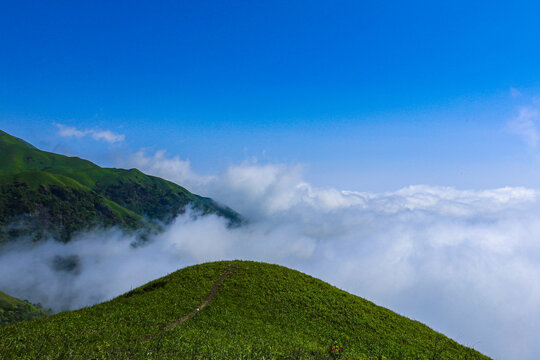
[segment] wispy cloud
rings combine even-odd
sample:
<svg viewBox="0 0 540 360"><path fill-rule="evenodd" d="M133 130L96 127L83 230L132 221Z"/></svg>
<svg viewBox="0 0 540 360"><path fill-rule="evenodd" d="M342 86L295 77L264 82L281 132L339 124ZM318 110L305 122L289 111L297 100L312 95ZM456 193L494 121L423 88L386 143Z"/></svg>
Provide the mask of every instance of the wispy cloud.
<svg viewBox="0 0 540 360"><path fill-rule="evenodd" d="M522 96L522 94L517 88L511 87L510 89L510 93L513 98L517 98L521 96Z"/></svg>
<svg viewBox="0 0 540 360"><path fill-rule="evenodd" d="M165 150L160 150L150 155L145 149L141 149L130 156L117 158L117 165L121 167L134 168L140 169L147 174L161 177L184 186L188 186L191 190L198 191L215 178L212 176L206 176L200 175L193 171L189 159L183 160L178 155L169 157Z"/></svg>
<svg viewBox="0 0 540 360"><path fill-rule="evenodd" d="M84 137L89 136L95 140L101 141L105 141L109 143L115 143L124 141L125 135L121 134L117 134L109 130L101 130L91 129L81 130L74 127L67 126L57 123L53 123L59 130L58 134L63 137L75 137L80 138Z"/></svg>
<svg viewBox="0 0 540 360"><path fill-rule="evenodd" d="M110 143L120 142L124 141L125 137L123 134L117 134L112 132L108 130L97 131L95 130L91 130L91 136L96 140L102 140L106 141Z"/></svg>
<svg viewBox="0 0 540 360"><path fill-rule="evenodd" d="M538 144L539 139L539 135L537 125L540 119L538 110L530 106L526 106L519 109L518 115L507 123L508 129L509 131L522 137L523 141L531 148L536 148Z"/></svg>

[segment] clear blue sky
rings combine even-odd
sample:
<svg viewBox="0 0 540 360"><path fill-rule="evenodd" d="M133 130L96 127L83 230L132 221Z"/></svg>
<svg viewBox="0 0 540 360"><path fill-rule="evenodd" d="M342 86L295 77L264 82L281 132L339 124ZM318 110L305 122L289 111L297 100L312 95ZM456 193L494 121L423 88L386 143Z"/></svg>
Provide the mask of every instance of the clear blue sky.
<svg viewBox="0 0 540 360"><path fill-rule="evenodd" d="M465 188L478 188L540 184L540 175L536 144L527 143L525 132L536 134L536 116L531 116L521 135L509 130L509 124L523 107L536 111L540 86L540 3L533 1L408 1L404 2L313 1L140 1L108 2L90 1L12 2L2 1L0 15L0 128L48 150L68 149L107 166L107 151L130 153L142 148L161 149L190 159L196 171L215 174L228 165L255 156L261 161L306 165L306 178L316 185L356 190L383 191L413 184L450 185ZM109 131L126 136L123 141L112 144L89 138L62 138L55 123L83 130Z"/></svg>

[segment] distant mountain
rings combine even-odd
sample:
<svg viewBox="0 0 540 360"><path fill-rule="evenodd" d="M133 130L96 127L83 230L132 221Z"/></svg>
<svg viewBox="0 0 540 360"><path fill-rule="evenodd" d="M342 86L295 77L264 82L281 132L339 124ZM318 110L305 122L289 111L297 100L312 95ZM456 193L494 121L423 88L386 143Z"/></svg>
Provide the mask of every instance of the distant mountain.
<svg viewBox="0 0 540 360"><path fill-rule="evenodd" d="M26 301L23 301L12 297L0 291L0 325L10 324L24 320L29 320L41 318L47 316L47 312L40 308Z"/></svg>
<svg viewBox="0 0 540 360"><path fill-rule="evenodd" d="M272 359L454 360L488 360L489 358L474 350L461 345L421 323L407 318L299 272L275 265L243 261L207 263L186 268L126 293L108 302L75 311L64 312L38 321L20 323L0 328L0 358L5 359Z"/></svg>
<svg viewBox="0 0 540 360"><path fill-rule="evenodd" d="M242 220L240 215L233 210L210 199L193 194L181 186L157 177L147 175L135 169L102 168L91 162L77 157L71 157L43 151L20 139L12 136L0 130L0 242L28 236L35 241L50 237L65 242L69 241L76 232L97 226L119 226L128 231L143 230L143 233L159 228L160 224L169 222L191 205L202 214L215 214L228 218L230 226L240 224Z"/></svg>

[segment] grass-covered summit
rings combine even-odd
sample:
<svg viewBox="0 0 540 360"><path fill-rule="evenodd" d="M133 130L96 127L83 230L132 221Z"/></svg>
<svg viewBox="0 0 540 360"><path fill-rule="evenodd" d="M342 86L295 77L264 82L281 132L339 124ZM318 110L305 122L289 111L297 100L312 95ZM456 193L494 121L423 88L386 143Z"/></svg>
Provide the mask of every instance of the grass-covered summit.
<svg viewBox="0 0 540 360"><path fill-rule="evenodd" d="M439 360L490 359L485 356L461 345L421 324L299 272L275 265L242 261L224 261L192 266L151 282L107 302L80 310L61 313L44 319L0 327L0 359L284 359L414 359Z"/></svg>
<svg viewBox="0 0 540 360"><path fill-rule="evenodd" d="M36 240L47 237L67 242L78 231L97 226L110 226L115 225L132 230L151 227L150 223L167 222L185 210L187 206L192 206L203 214L214 213L227 218L233 224L240 222L240 216L230 208L218 204L211 199L196 195L178 185L160 178L147 175L136 169L103 168L89 161L75 157L70 157L43 151L20 139L12 136L0 130L0 242L21 237L30 237Z"/></svg>

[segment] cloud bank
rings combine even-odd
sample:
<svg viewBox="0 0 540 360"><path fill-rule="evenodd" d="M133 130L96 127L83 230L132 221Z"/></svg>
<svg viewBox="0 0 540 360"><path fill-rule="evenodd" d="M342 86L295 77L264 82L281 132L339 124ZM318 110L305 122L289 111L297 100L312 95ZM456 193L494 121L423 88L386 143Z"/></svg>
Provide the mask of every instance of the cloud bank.
<svg viewBox="0 0 540 360"><path fill-rule="evenodd" d="M166 231L144 246L132 248L130 238L114 230L84 234L68 245L47 242L34 246L6 246L0 253L0 289L16 296L43 303L56 309L76 308L109 299L144 283L188 265L221 259L248 259L276 263L300 270L407 316L423 322L466 345L473 346L487 354L502 359L537 359L540 352L537 336L540 329L540 191L523 188L504 188L481 191L464 191L448 187L412 186L385 193L370 193L316 188L302 178L302 167L273 164L243 164L232 166L219 176L201 177L192 171L189 162L161 153L146 155L141 152L135 158L141 170L177 181L188 188L214 197L251 218L249 226L228 230L223 219L213 216L194 218L189 213L179 217ZM80 258L80 267L74 272L58 271L57 259L74 257Z"/></svg>

